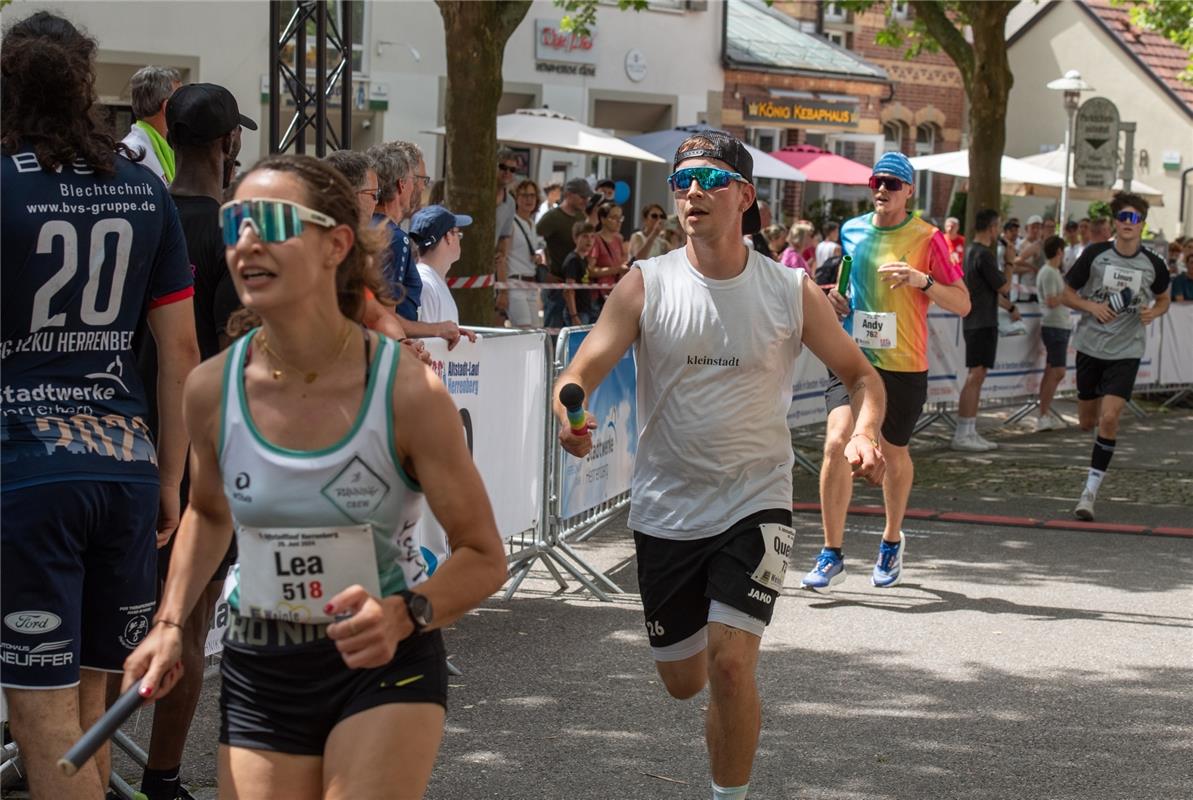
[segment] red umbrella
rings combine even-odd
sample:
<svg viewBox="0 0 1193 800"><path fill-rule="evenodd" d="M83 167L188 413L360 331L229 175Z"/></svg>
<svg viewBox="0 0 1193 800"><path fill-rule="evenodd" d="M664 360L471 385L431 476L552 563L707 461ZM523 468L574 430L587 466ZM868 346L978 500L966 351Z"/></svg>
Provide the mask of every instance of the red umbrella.
<svg viewBox="0 0 1193 800"><path fill-rule="evenodd" d="M802 171L807 176L807 181L845 185L867 185L872 172L872 167L851 160L811 145L786 146L770 155Z"/></svg>

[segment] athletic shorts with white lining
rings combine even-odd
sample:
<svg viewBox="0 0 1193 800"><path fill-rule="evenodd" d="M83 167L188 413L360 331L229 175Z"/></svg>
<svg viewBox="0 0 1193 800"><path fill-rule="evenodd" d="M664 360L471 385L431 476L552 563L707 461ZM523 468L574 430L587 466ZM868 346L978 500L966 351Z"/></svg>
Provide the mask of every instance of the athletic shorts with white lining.
<svg viewBox="0 0 1193 800"><path fill-rule="evenodd" d="M771 509L747 516L719 535L697 540L676 541L634 532L638 566L639 587L643 601L647 633L657 661L679 660L699 652L708 621L716 621L760 635L773 616L774 604L783 583L793 540L790 509Z"/></svg>

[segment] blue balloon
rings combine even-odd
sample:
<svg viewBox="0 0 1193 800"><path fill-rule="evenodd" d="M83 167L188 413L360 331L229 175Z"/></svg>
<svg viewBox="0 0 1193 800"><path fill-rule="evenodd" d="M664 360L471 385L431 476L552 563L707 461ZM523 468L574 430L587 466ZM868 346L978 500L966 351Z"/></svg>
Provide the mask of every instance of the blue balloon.
<svg viewBox="0 0 1193 800"><path fill-rule="evenodd" d="M614 196L612 200L619 205L623 205L630 198L631 192L630 186L624 181L619 180L615 182Z"/></svg>

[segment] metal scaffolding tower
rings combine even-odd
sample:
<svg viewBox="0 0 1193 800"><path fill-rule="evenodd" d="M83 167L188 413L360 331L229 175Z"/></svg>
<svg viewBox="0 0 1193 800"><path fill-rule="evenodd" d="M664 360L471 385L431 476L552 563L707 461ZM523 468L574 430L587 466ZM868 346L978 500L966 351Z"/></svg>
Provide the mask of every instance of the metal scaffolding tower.
<svg viewBox="0 0 1193 800"><path fill-rule="evenodd" d="M269 106L269 144L271 153L293 152L302 154L307 152L307 129L313 129L315 136L315 156L322 157L330 150L351 148L352 119L352 0L300 0L288 2L269 0L270 49ZM338 137L328 111L328 103L338 90L340 122ZM280 124L285 95L293 101L294 111L284 133ZM308 36L314 32L314 81L308 83ZM283 26L282 14L292 7L293 11ZM334 8L339 8L341 18L337 26ZM329 54L336 63L328 73Z"/></svg>

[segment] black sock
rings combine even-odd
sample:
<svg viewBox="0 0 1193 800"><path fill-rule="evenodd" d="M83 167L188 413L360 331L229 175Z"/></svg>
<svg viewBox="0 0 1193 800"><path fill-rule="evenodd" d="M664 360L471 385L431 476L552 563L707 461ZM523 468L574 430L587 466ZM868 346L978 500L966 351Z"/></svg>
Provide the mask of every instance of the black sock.
<svg viewBox="0 0 1193 800"><path fill-rule="evenodd" d="M825 547L824 550L832 553L838 557L842 557L842 548Z"/></svg>
<svg viewBox="0 0 1193 800"><path fill-rule="evenodd" d="M1101 436L1097 436L1093 448L1091 460L1091 468L1103 472L1107 471L1110 462L1115 450L1116 440L1104 438Z"/></svg>
<svg viewBox="0 0 1193 800"><path fill-rule="evenodd" d="M149 800L176 800L180 783L179 772L181 766L176 766L170 769L159 770L146 768L143 773L141 792L145 794Z"/></svg>

